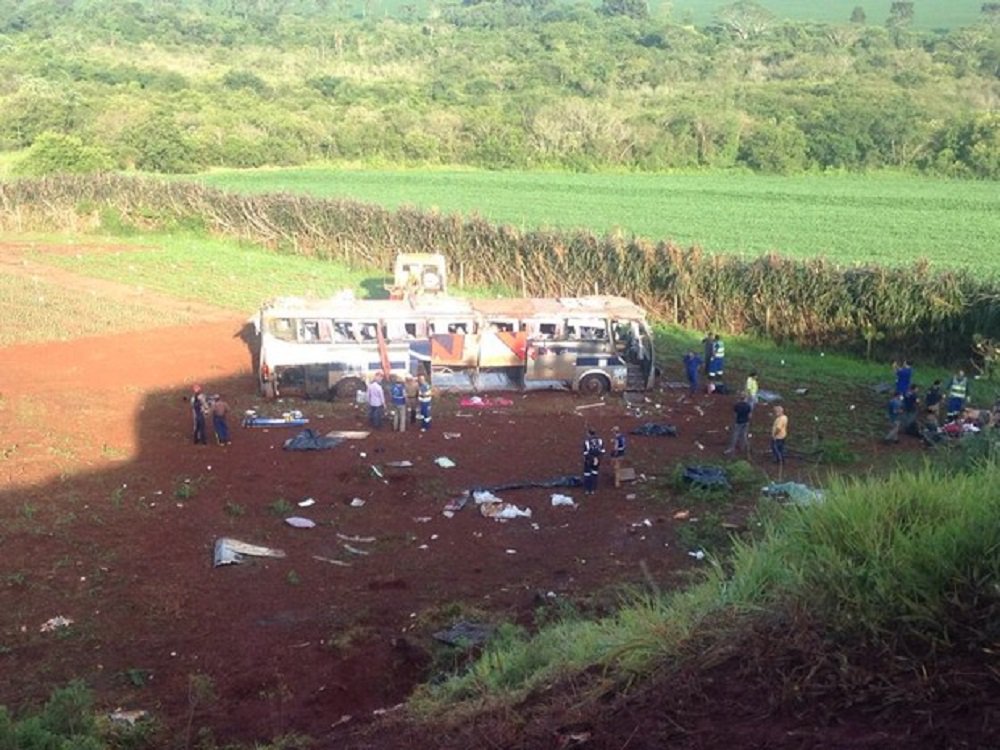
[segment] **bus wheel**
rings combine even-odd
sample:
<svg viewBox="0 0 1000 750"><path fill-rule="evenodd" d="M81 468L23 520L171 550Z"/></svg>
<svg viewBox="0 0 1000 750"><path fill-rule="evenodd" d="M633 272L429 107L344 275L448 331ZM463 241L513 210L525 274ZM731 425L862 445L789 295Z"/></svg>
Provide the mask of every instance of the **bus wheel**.
<svg viewBox="0 0 1000 750"><path fill-rule="evenodd" d="M610 389L610 384L607 378L602 375L593 373L585 376L579 383L578 390L585 395L597 397L606 394Z"/></svg>
<svg viewBox="0 0 1000 750"><path fill-rule="evenodd" d="M363 390L367 387L364 382L358 378L350 377L352 378L346 378L336 383L331 390L331 400L348 400L353 401L355 398L355 393L359 390Z"/></svg>

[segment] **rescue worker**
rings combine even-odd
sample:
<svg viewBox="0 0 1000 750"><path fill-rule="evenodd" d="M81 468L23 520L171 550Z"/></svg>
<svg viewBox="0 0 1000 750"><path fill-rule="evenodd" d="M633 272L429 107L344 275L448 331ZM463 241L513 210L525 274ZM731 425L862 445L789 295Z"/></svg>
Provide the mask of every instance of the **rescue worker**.
<svg viewBox="0 0 1000 750"><path fill-rule="evenodd" d="M725 347L720 335L716 334L713 341L711 358L708 369L708 376L710 379L715 378L721 378L724 373L724 369Z"/></svg>
<svg viewBox="0 0 1000 750"><path fill-rule="evenodd" d="M690 394L693 395L696 393L698 385L698 371L702 363L702 359L693 351L688 351L683 360L686 375L690 388Z"/></svg>
<svg viewBox="0 0 1000 750"><path fill-rule="evenodd" d="M919 390L918 386L910 384L902 400L902 431L906 434L915 437L920 437L920 432L918 422Z"/></svg>
<svg viewBox="0 0 1000 750"><path fill-rule="evenodd" d="M624 457L626 452L626 438L625 434L621 432L619 426L613 426L613 444L611 456L613 466L617 469L620 465L621 461Z"/></svg>
<svg viewBox="0 0 1000 750"><path fill-rule="evenodd" d="M390 391L392 405L393 407L393 422L394 430L402 432L406 431L407 421L407 406L406 393L404 384L400 378L397 377L393 379Z"/></svg>
<svg viewBox="0 0 1000 750"><path fill-rule="evenodd" d="M963 369L959 369L953 376L949 382L947 391L948 395L947 408L947 415L949 419L956 417L962 413L969 394L968 387L968 381Z"/></svg>
<svg viewBox="0 0 1000 750"><path fill-rule="evenodd" d="M426 431L430 429L432 419L431 410L433 395L432 387L426 380L425 375L418 375L418 391L419 417L421 424L421 431Z"/></svg>
<svg viewBox="0 0 1000 750"><path fill-rule="evenodd" d="M231 443L227 420L230 406L226 403L221 394L216 394L212 400L211 407L213 427L218 445L230 445Z"/></svg>
<svg viewBox="0 0 1000 750"><path fill-rule="evenodd" d="M207 445L206 428L205 416L208 409L207 402L201 386L196 384L192 389L192 395L190 399L190 406L192 410L193 426L193 440L194 444Z"/></svg>
<svg viewBox="0 0 1000 750"><path fill-rule="evenodd" d="M703 348L704 359L703 362L705 375L708 376L710 372L710 364L712 359L715 337L713 333L709 332L701 341Z"/></svg>
<svg viewBox="0 0 1000 750"><path fill-rule="evenodd" d="M583 452L584 457L583 480L583 486L586 495L593 495L597 487L600 462L600 458L605 452L603 441L596 433L594 429L590 428L584 441Z"/></svg>

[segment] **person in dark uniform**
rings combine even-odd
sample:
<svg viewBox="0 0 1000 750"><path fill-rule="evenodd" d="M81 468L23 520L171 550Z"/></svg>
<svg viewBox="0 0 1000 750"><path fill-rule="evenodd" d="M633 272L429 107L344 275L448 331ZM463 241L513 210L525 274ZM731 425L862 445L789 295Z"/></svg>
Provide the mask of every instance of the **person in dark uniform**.
<svg viewBox="0 0 1000 750"><path fill-rule="evenodd" d="M720 335L716 334L713 340L711 358L708 365L708 376L710 379L715 378L721 378L724 373L725 347Z"/></svg>
<svg viewBox="0 0 1000 750"><path fill-rule="evenodd" d="M693 351L688 351L683 360L685 371L689 385L691 396L697 392L698 384L698 371L702 363L702 359Z"/></svg>
<svg viewBox="0 0 1000 750"><path fill-rule="evenodd" d="M585 494L592 495L596 491L600 464L600 458L605 452L603 440L597 436L596 431L590 428L585 439L583 450L584 458L583 483Z"/></svg>
<svg viewBox="0 0 1000 750"><path fill-rule="evenodd" d="M207 445L206 424L207 401L200 385L194 385L192 389L192 395L190 399L190 405L192 410L193 424L193 440L194 444Z"/></svg>
<svg viewBox="0 0 1000 750"><path fill-rule="evenodd" d="M418 376L418 392L419 418L421 425L421 431L426 431L430 429L432 420L431 410L433 397L433 390L431 385L426 380L425 376L422 374Z"/></svg>

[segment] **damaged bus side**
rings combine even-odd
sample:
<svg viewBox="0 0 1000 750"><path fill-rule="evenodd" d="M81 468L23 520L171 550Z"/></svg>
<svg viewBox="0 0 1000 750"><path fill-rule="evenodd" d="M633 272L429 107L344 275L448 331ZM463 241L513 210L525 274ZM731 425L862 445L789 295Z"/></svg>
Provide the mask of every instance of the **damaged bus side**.
<svg viewBox="0 0 1000 750"><path fill-rule="evenodd" d="M643 390L653 385L653 339L643 310L626 299L598 296L576 298L469 300L443 297L394 300L307 301L294 298L274 301L261 308L258 323L261 341L258 371L261 391L266 396L342 397L362 388L380 370L395 376L424 373L438 388L471 391L553 388L571 388L591 395L628 390Z"/></svg>

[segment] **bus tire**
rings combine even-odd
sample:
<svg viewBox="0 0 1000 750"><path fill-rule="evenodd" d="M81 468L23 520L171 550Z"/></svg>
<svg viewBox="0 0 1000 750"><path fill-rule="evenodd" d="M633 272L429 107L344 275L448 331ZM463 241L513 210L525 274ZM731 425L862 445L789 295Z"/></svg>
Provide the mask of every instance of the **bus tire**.
<svg viewBox="0 0 1000 750"><path fill-rule="evenodd" d="M578 388L579 392L587 396L598 397L603 395L610 390L610 382L606 376L594 372L583 377L578 384Z"/></svg>
<svg viewBox="0 0 1000 750"><path fill-rule="evenodd" d="M338 381L330 391L331 400L354 400L356 391L365 389L367 385L359 378L353 377L349 377Z"/></svg>

